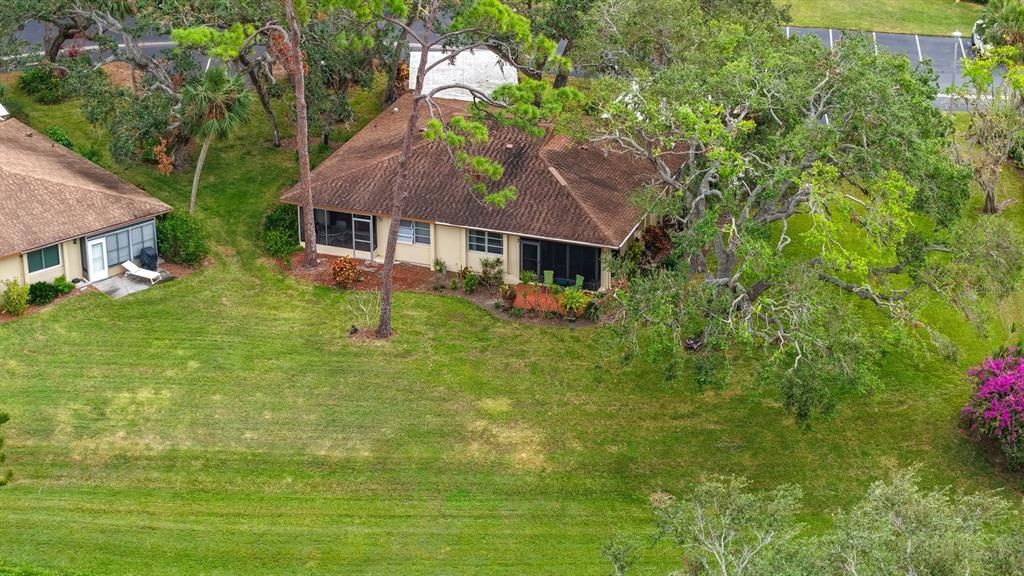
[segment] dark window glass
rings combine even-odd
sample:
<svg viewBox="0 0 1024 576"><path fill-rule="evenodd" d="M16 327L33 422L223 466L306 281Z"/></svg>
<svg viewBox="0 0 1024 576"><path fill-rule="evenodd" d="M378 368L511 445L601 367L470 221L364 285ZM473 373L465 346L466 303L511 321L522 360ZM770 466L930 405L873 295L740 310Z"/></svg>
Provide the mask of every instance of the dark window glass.
<svg viewBox="0 0 1024 576"><path fill-rule="evenodd" d="M60 265L60 252L59 245L54 245L27 254L29 270L29 273L33 273Z"/></svg>
<svg viewBox="0 0 1024 576"><path fill-rule="evenodd" d="M473 251L499 255L503 254L503 235L499 233L476 230L469 230L468 237L468 244L469 250Z"/></svg>

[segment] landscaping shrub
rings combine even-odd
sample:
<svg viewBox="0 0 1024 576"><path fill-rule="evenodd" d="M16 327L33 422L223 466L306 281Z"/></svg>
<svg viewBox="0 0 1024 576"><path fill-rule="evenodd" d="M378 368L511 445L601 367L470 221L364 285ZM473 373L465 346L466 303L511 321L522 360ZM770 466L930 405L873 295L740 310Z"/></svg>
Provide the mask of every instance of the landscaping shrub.
<svg viewBox="0 0 1024 576"><path fill-rule="evenodd" d="M536 283L538 278L536 273L532 271L523 271L520 275L520 281L525 284L532 284Z"/></svg>
<svg viewBox="0 0 1024 576"><path fill-rule="evenodd" d="M28 307L29 291L29 287L16 280L10 280L3 283L5 287L2 300L3 310L15 316L21 316Z"/></svg>
<svg viewBox="0 0 1024 576"><path fill-rule="evenodd" d="M472 294L478 287L481 283L481 276L470 270L467 270L462 276L462 287L466 294Z"/></svg>
<svg viewBox="0 0 1024 576"><path fill-rule="evenodd" d="M73 145L67 133L62 128L55 126L51 126L46 128L45 132L48 137L55 142L58 143L67 148L72 149Z"/></svg>
<svg viewBox="0 0 1024 576"><path fill-rule="evenodd" d="M442 275L447 273L448 269L447 263L443 260L439 258L435 258L433 264L433 270L437 273Z"/></svg>
<svg viewBox="0 0 1024 576"><path fill-rule="evenodd" d="M175 211L160 217L157 222L157 237L161 254L166 260L190 266L198 265L208 255L209 250L204 231L198 221L186 213L182 213Z"/></svg>
<svg viewBox="0 0 1024 576"><path fill-rule="evenodd" d="M300 249L298 233L298 215L294 206L279 204L265 216L262 228L262 237L264 249L267 254L275 258L286 259Z"/></svg>
<svg viewBox="0 0 1024 576"><path fill-rule="evenodd" d="M575 287L570 287L562 292L560 296L560 302L563 307L570 316L574 317L586 308L590 301L590 296L580 289Z"/></svg>
<svg viewBox="0 0 1024 576"><path fill-rule="evenodd" d="M491 258L484 258L480 260L481 270L479 281L480 285L489 288L495 288L502 285L504 277L504 263L502 257L495 257Z"/></svg>
<svg viewBox="0 0 1024 576"><path fill-rule="evenodd" d="M33 283L29 288L28 297L28 303L34 305L45 305L50 303L61 295L61 290L54 284L49 282L41 281Z"/></svg>
<svg viewBox="0 0 1024 576"><path fill-rule="evenodd" d="M71 292L74 288L74 284L69 281L63 275L54 280L53 284L58 290L61 295L67 294Z"/></svg>
<svg viewBox="0 0 1024 576"><path fill-rule="evenodd" d="M979 438L994 442L1004 455L1010 468L1018 468L1024 465L1024 352L1018 347L1013 347L996 356L989 358L968 372L975 385L974 395L962 411L963 422L970 432Z"/></svg>
<svg viewBox="0 0 1024 576"><path fill-rule="evenodd" d="M19 87L35 101L41 104L55 104L63 101L68 97L64 84L63 78L57 70L47 65L40 65L28 69L19 77Z"/></svg>
<svg viewBox="0 0 1024 576"><path fill-rule="evenodd" d="M83 157L92 162L98 164L102 158L102 150L98 144L94 142L86 146L82 146L76 147L76 151Z"/></svg>
<svg viewBox="0 0 1024 576"><path fill-rule="evenodd" d="M363 279L359 261L349 256L343 256L335 261L331 266L331 277L336 285L343 288L350 288Z"/></svg>

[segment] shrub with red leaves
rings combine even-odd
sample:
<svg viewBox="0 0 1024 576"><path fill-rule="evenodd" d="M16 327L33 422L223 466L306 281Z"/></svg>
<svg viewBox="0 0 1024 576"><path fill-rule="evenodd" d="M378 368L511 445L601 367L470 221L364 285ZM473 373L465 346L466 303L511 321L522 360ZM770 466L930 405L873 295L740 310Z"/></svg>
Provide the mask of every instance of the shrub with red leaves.
<svg viewBox="0 0 1024 576"><path fill-rule="evenodd" d="M334 261L331 267L331 277L336 285L343 288L350 288L364 279L360 267L359 261L349 256L344 256Z"/></svg>

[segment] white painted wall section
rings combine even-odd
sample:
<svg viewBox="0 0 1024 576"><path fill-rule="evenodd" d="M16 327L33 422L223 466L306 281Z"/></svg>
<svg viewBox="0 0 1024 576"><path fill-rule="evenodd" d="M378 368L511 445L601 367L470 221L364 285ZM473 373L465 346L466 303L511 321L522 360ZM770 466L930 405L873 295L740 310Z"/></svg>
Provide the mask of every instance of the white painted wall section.
<svg viewBox="0 0 1024 576"><path fill-rule="evenodd" d="M438 87L456 83L471 86L489 96L501 85L519 83L515 68L508 65L501 66L501 58L485 48L461 53L455 58L453 63L442 63L428 73L424 83L424 91L428 92ZM409 89L415 89L416 75L421 56L420 46L411 46ZM465 90L445 90L436 97L468 101L472 100L471 94ZM444 52L439 48L430 51L428 62L431 64L449 57L452 51Z"/></svg>

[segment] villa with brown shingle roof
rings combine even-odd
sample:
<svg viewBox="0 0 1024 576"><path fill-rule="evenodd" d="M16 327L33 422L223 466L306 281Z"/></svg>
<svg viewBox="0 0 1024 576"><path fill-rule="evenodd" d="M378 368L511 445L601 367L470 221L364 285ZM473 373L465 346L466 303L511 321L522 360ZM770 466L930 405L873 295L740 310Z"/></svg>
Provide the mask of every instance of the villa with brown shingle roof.
<svg viewBox="0 0 1024 576"><path fill-rule="evenodd" d="M545 271L551 271L557 283L574 284L580 276L588 289L607 288L611 278L602 268L602 257L622 248L639 233L646 215L629 200L632 192L653 181L653 169L626 154L580 144L560 134L537 139L515 129L490 125L490 142L471 151L499 162L506 171L498 186L515 186L518 197L502 208L486 205L469 188L452 164L447 147L420 137L415 144L409 193L401 225L396 260L427 266L442 260L451 271L466 266L479 270L483 258L502 257L507 282L515 283L527 270L543 280ZM323 253L373 259L382 258L388 230L394 178L411 99L408 94L385 111L313 171L311 182L314 200L318 250ZM435 100L446 117L467 113L468 102L456 100ZM297 186L284 195L283 202L299 205L303 196Z"/></svg>
<svg viewBox="0 0 1024 576"><path fill-rule="evenodd" d="M15 119L1 115L0 120L0 281L14 279L27 283L52 280L58 277L96 281L121 272L120 263L137 259L144 248L156 248L155 217L171 210L169 206L62 146Z"/></svg>

